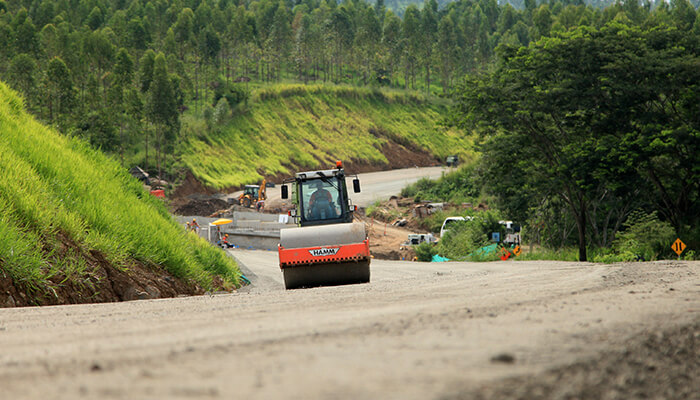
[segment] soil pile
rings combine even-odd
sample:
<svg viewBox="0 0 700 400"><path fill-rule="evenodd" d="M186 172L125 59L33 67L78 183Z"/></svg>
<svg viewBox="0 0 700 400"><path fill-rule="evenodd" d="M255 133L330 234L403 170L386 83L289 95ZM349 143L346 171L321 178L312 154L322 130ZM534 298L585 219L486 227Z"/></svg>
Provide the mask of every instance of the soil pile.
<svg viewBox="0 0 700 400"><path fill-rule="evenodd" d="M173 212L178 215L189 216L195 215L196 216L209 216L220 210L226 209L230 206L226 201L215 198L211 198L207 199L194 199L178 207Z"/></svg>

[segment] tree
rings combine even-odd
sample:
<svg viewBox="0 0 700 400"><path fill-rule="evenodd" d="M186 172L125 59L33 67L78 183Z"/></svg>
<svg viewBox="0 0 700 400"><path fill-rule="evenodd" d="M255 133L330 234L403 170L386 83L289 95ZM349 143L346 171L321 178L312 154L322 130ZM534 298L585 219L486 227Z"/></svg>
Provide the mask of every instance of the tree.
<svg viewBox="0 0 700 400"><path fill-rule="evenodd" d="M59 34L56 28L53 24L46 24L40 33L40 37L41 47L44 53L51 58L59 55L60 51Z"/></svg>
<svg viewBox="0 0 700 400"><path fill-rule="evenodd" d="M421 55L422 61L425 71L425 79L427 86L427 91L430 91L432 65L433 63L433 50L438 28L437 15L437 2L434 0L425 0L421 18L421 36L422 40L421 47L422 48Z"/></svg>
<svg viewBox="0 0 700 400"><path fill-rule="evenodd" d="M598 116L606 114L596 106L603 94L597 78L601 71L600 53L587 31L579 31L562 39L547 39L517 52L513 49L505 52L503 62L493 74L481 79L470 80L461 86L460 114L480 126L488 138L484 152L497 160L497 154L506 154L522 171L522 182L540 192L559 197L567 204L578 228L579 260L587 260L586 243L587 212L591 201L590 193L595 189L598 166L597 141L590 127L591 123L600 123Z"/></svg>
<svg viewBox="0 0 700 400"><path fill-rule="evenodd" d="M112 64L115 52L115 48L110 39L108 33L104 31L97 31L86 34L83 45L83 54L88 55L92 70L96 73L98 77L101 77L105 70ZM112 31L108 28L107 28L108 32Z"/></svg>
<svg viewBox="0 0 700 400"><path fill-rule="evenodd" d="M694 7L690 4L688 0L671 0L671 12L673 16L673 20L678 28L683 31L689 31L693 28L696 18L696 11Z"/></svg>
<svg viewBox="0 0 700 400"><path fill-rule="evenodd" d="M457 40L454 24L451 15L446 15L439 23L435 47L438 59L438 63L443 89L443 93L447 93L450 89L453 74L458 55Z"/></svg>
<svg viewBox="0 0 700 400"><path fill-rule="evenodd" d="M119 128L119 134L118 136L120 157L123 165L125 146L126 142L125 137L125 128L127 108L125 95L125 91L132 82L134 64L127 50L122 47L117 54L115 64L113 68L114 82L110 89L110 102L113 109L118 112Z"/></svg>
<svg viewBox="0 0 700 400"><path fill-rule="evenodd" d="M378 41L377 38L381 37L381 28L374 9L368 7L364 10L364 14L356 36L356 46L359 48L362 60L363 82L366 85L373 71L373 63L376 57Z"/></svg>
<svg viewBox="0 0 700 400"><path fill-rule="evenodd" d="M150 40L149 35L142 22L138 19L133 19L128 22L127 28L127 42L129 46L135 49L140 50L146 49Z"/></svg>
<svg viewBox="0 0 700 400"><path fill-rule="evenodd" d="M0 62L5 63L10 60L14 53L13 48L14 50L14 32L12 28L9 24L5 23L1 17L0 20L0 48L4 49L0 54ZM0 16L2 13L0 10Z"/></svg>
<svg viewBox="0 0 700 400"><path fill-rule="evenodd" d="M197 51L198 56L198 64L199 70L203 70L204 80L203 96L206 102L207 95L208 79L207 73L209 64L216 60L221 48L221 42L218 35L213 31L212 27L209 25L199 32ZM197 86L196 93L197 98L199 98L199 89ZM198 85L198 79L195 79L195 85Z"/></svg>
<svg viewBox="0 0 700 400"><path fill-rule="evenodd" d="M179 114L177 108L177 101L171 80L168 74L165 56L159 52L154 58L153 71L153 79L149 88L148 101L146 111L149 121L154 125L156 134L156 160L158 171L158 175L162 177L162 165L161 160L163 147L169 144L165 141L171 139L179 129Z"/></svg>
<svg viewBox="0 0 700 400"><path fill-rule="evenodd" d="M153 72L155 56L156 56L154 50L149 50L144 53L139 62L139 74L141 91L145 93L149 90L151 83L153 79Z"/></svg>
<svg viewBox="0 0 700 400"><path fill-rule="evenodd" d="M335 9L332 13L330 20L330 36L333 42L332 58L336 68L334 80L337 82L341 80L344 66L344 57L348 49L354 40L354 32L351 19L346 8L342 6Z"/></svg>
<svg viewBox="0 0 700 400"><path fill-rule="evenodd" d="M508 165L508 171L519 170L518 181L512 176L510 182L535 192L558 197L566 204L577 226L580 260L586 260L587 227L599 228L597 214L601 210L616 221L612 226L619 226L633 204L657 207L678 232L688 230L699 222L700 172L697 167L697 156L700 152L700 120L698 116L700 73L696 67L700 59L700 49L693 39L672 28L652 28L646 31L613 21L599 30L583 27L556 38L547 38L520 50L505 49L503 63L489 76L472 80L462 86L458 114L465 121L479 125L488 138L485 148L485 162L495 165ZM489 174L494 187L509 181L501 174ZM610 229L609 225L597 231L595 236L602 236ZM513 160L509 166L504 158Z"/></svg>
<svg viewBox="0 0 700 400"><path fill-rule="evenodd" d="M290 45L292 37L290 23L286 5L283 1L280 1L274 15L272 28L268 40L273 44L268 46L273 52L272 59L273 57L276 74L276 78L279 79L281 71L281 64L288 58L290 51Z"/></svg>
<svg viewBox="0 0 700 400"><path fill-rule="evenodd" d="M22 90L25 95L26 100L29 102L31 99L32 92L36 82L35 76L37 68L37 65L33 58L27 54L19 54L14 57L11 62L10 73L12 77L12 80L19 89Z"/></svg>
<svg viewBox="0 0 700 400"><path fill-rule="evenodd" d="M411 87L415 87L415 79L417 59L421 46L422 36L420 28L420 13L414 5L409 5L406 10L404 16L402 28L404 44L403 48L404 52L403 60L404 68L405 87L407 88L410 80Z"/></svg>
<svg viewBox="0 0 700 400"><path fill-rule="evenodd" d="M102 25L103 21L103 16L101 11L98 7L94 7L88 16L86 22L87 26L94 31L98 29Z"/></svg>
<svg viewBox="0 0 700 400"><path fill-rule="evenodd" d="M17 53L23 53L36 54L38 50L38 44L36 28L30 19L26 19L15 28L15 49Z"/></svg>
<svg viewBox="0 0 700 400"><path fill-rule="evenodd" d="M552 22L551 14L549 8L546 4L543 4L534 12L533 19L534 26L537 28L539 35L544 36L549 36Z"/></svg>
<svg viewBox="0 0 700 400"><path fill-rule="evenodd" d="M180 45L179 52L180 59L184 59L185 48L192 35L194 23L194 12L189 8L184 8L178 16L177 21L173 27L176 42Z"/></svg>
<svg viewBox="0 0 700 400"><path fill-rule="evenodd" d="M312 20L310 16L305 14L301 18L299 24L296 30L295 38L294 61L297 67L298 79L302 80L306 83L308 80L308 74L306 71L311 63L311 52L313 36L312 26Z"/></svg>
<svg viewBox="0 0 700 400"><path fill-rule="evenodd" d="M382 43L385 51L380 56L385 60L383 64L387 66L390 81L393 79L395 70L399 67L402 54L401 19L389 11L384 19L384 23L382 39Z"/></svg>
<svg viewBox="0 0 700 400"><path fill-rule="evenodd" d="M59 123L63 122L63 115L66 114L76 106L76 90L72 82L70 71L62 59L58 57L54 57L49 63L46 74L46 85L48 92L46 98L47 104L49 111L49 120L54 122L54 112L58 115Z"/></svg>

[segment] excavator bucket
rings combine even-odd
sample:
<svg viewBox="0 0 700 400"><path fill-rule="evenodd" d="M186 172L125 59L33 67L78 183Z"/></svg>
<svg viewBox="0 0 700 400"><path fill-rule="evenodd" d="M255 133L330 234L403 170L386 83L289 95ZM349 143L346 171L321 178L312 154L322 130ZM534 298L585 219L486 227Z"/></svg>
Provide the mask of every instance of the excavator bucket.
<svg viewBox="0 0 700 400"><path fill-rule="evenodd" d="M280 267L283 272L286 289L309 287L339 285L370 282L370 263L369 242L364 224L360 223L344 223L297 228L290 228L281 230L279 250Z"/></svg>

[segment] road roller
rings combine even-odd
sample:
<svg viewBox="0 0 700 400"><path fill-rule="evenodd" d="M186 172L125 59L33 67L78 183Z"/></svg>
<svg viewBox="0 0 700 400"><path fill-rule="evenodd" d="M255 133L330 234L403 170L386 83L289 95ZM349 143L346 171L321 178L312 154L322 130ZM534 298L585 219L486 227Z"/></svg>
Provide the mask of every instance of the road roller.
<svg viewBox="0 0 700 400"><path fill-rule="evenodd" d="M281 229L278 250L280 266L283 275L285 288L290 289L362 283L367 283L370 279L370 259L369 240L365 224L353 221L353 214L357 209L350 200L346 184L346 175L341 161L337 161L335 169L300 172L283 182L280 193L283 199L290 198L290 186L293 209L288 212L298 227ZM354 193L360 193L360 181L355 175L352 181Z"/></svg>

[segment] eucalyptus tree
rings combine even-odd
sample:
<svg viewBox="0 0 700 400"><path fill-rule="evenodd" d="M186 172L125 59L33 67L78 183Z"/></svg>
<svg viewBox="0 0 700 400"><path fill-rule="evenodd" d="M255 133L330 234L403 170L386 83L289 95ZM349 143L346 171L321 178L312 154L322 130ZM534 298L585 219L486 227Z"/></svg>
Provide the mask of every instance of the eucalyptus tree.
<svg viewBox="0 0 700 400"><path fill-rule="evenodd" d="M357 30L355 41L356 47L358 48L361 60L361 67L363 80L363 84L367 84L374 70L374 66L377 56L379 42L378 38L380 38L382 33L379 21L373 8L367 7L362 12L363 16Z"/></svg>
<svg viewBox="0 0 700 400"><path fill-rule="evenodd" d="M444 94L449 93L452 83L452 79L456 66L460 50L457 44L458 42L454 23L452 17L455 13L451 13L441 19L438 26L436 41L434 45L437 61L438 69Z"/></svg>
<svg viewBox="0 0 700 400"><path fill-rule="evenodd" d="M420 22L422 43L420 43L420 54L425 73L425 80L428 92L430 91L431 79L431 74L433 62L433 50L436 39L438 29L437 2L434 0L425 0L421 16L421 24Z"/></svg>
<svg viewBox="0 0 700 400"><path fill-rule="evenodd" d="M58 57L54 57L49 63L46 72L45 81L45 85L47 92L45 98L46 105L49 113L49 121L53 122L56 121L62 126L65 121L65 117L76 105L76 90L71 75L70 71L63 60Z"/></svg>
<svg viewBox="0 0 700 400"><path fill-rule="evenodd" d="M388 11L384 19L384 24L382 34L382 39L383 51L380 55L380 57L383 61L383 65L387 68L390 82L393 82L395 72L400 68L401 62L403 40L402 42L401 19L392 12Z"/></svg>
<svg viewBox="0 0 700 400"><path fill-rule="evenodd" d="M133 81L134 67L133 60L126 49L122 48L117 53L115 64L113 68L113 81L109 91L109 97L111 108L117 112L117 116L119 128L119 141L118 145L121 162L124 163L124 153L127 140L126 139L125 127L127 114L127 102L126 94L131 89L131 85Z"/></svg>
<svg viewBox="0 0 700 400"><path fill-rule="evenodd" d="M25 95L25 99L28 103L28 106L31 106L31 102L34 96L34 89L36 85L36 75L38 67L33 57L25 53L21 53L12 58L10 65L10 75L16 88L20 89Z"/></svg>
<svg viewBox="0 0 700 400"><path fill-rule="evenodd" d="M333 41L333 62L335 65L335 76L331 75L333 80L337 82L341 80L344 68L344 61L349 48L354 40L354 27L351 15L346 6L343 5L333 10L329 23L330 25L330 35Z"/></svg>
<svg viewBox="0 0 700 400"><path fill-rule="evenodd" d="M286 63L291 52L292 34L289 14L286 5L284 1L280 1L274 14L273 19L273 24L270 31L269 40L271 43L270 47L272 51L272 62L275 79L279 80L281 76L281 72L283 67Z"/></svg>
<svg viewBox="0 0 700 400"><path fill-rule="evenodd" d="M418 56L421 46L422 38L420 22L420 12L415 5L409 5L405 11L402 25L403 39L403 46L404 52L402 56L404 68L405 88L408 88L410 82L412 88L415 88L415 82L416 70L418 62Z"/></svg>
<svg viewBox="0 0 700 400"><path fill-rule="evenodd" d="M149 120L153 125L155 129L156 162L159 176L161 176L163 160L163 148L168 145L168 142L174 140L179 130L179 114L177 108L177 103L176 92L167 69L166 59L163 53L159 53L154 57L153 72L153 79L148 91L148 99L146 107L146 114Z"/></svg>

